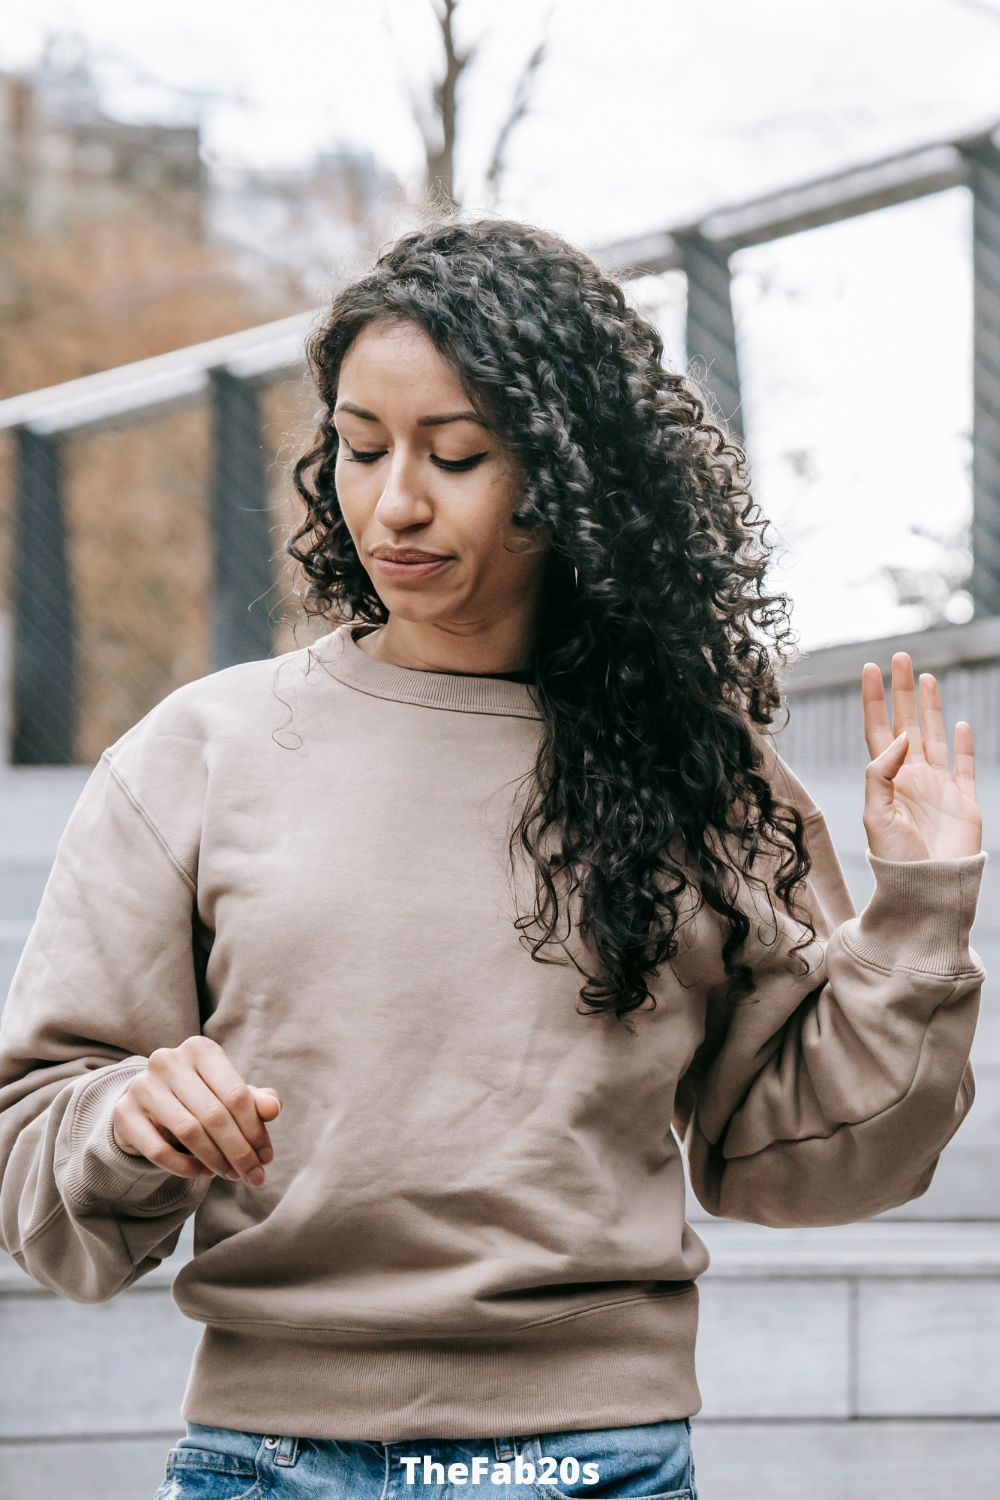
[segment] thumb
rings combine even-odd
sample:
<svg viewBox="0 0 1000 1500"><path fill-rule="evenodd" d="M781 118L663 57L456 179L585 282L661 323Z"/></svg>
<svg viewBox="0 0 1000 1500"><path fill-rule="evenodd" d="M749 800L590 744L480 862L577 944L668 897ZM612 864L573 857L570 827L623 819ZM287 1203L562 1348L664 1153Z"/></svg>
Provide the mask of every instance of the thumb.
<svg viewBox="0 0 1000 1500"><path fill-rule="evenodd" d="M893 806L894 796L892 782L904 763L909 747L909 737L905 729L869 763L868 770L876 774L866 776L866 808L887 811Z"/></svg>
<svg viewBox="0 0 1000 1500"><path fill-rule="evenodd" d="M269 1087L260 1087L251 1085L255 1098L255 1103L259 1106L263 1104L276 1106L275 1113L281 1112L281 1102L275 1090Z"/></svg>

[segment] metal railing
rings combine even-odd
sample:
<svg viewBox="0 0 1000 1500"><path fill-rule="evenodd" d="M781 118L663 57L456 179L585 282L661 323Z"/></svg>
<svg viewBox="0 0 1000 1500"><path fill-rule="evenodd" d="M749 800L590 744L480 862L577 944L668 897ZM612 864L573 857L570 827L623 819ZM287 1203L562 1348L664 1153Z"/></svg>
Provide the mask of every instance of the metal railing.
<svg viewBox="0 0 1000 1500"><path fill-rule="evenodd" d="M888 679L892 653L905 650L913 658L914 672L933 672L938 682L950 738L955 721L964 719L973 726L977 768L984 769L1000 767L1000 616L988 616L965 623L829 646L805 654L785 670L782 684L792 711L786 727L779 729L778 743L781 754L798 767L814 770L857 769L869 759L865 744L861 694L861 675L865 661L876 660Z"/></svg>
<svg viewBox="0 0 1000 1500"><path fill-rule="evenodd" d="M267 454L263 405L277 391L294 404L313 399L304 375L303 340L319 314L315 311L0 402L0 429L12 438L13 528L10 548L8 760L14 764L59 764L87 759L185 677L272 653L281 645L268 613L256 607L279 585L283 554L273 542L282 504L274 450ZM920 662L939 649L948 659L950 701L974 704L966 716L985 727L985 757L995 755L998 643L991 619L1000 615L1000 124L711 212L701 220L595 248L594 258L620 275L654 277L679 269L687 286L687 359L705 364L703 379L718 406L715 415L744 446L738 342L732 303L732 256L741 249L961 186L973 199L973 418L972 595L975 624L920 633ZM86 497L86 475L66 473L73 447L112 432L127 435L198 410L208 423L177 427L164 466L108 519L108 496ZM810 654L808 666L788 672L801 704L793 734L811 758L850 755L849 698L856 684L833 680L854 649L837 647ZM131 590L132 634L144 638L144 653L130 674L122 670L129 631L107 623ZM161 546L146 577L135 563L142 548L154 549ZM128 475L143 462L143 443L129 449ZM178 516L175 534L161 520L173 503ZM188 602L170 609L171 588ZM161 572L169 558L175 567L169 582Z"/></svg>

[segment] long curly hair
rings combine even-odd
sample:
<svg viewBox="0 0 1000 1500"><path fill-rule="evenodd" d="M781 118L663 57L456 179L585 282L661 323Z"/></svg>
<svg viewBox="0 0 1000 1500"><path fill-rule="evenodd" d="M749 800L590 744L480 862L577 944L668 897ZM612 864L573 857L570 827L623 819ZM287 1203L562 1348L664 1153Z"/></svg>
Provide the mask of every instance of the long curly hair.
<svg viewBox="0 0 1000 1500"><path fill-rule="evenodd" d="M763 535L769 525L749 493L745 453L711 417L711 397L693 376L664 368L661 333L627 303L623 286L557 234L501 216L467 219L455 210L410 229L381 252L370 270L340 288L306 341L307 357L322 403L312 446L293 463L293 482L307 515L283 545L309 581L299 596L307 615L385 623L389 615L359 558L338 502L334 476L339 440L332 418L342 360L362 328L376 320L418 324L450 363L472 405L521 464L525 477L513 526L547 526L549 536L532 655L535 697L544 718L528 803L509 841L512 866L518 847L529 855L535 878L535 911L514 926L538 925L531 958L545 963L539 949L555 938L561 911L556 879L577 902L578 929L591 959L579 997L596 1013L621 1017L655 999L648 982L677 949L678 898L691 892L729 926L720 950L733 1001L754 992L752 967L738 960L751 925L739 893L752 883L775 893L808 930L795 952L816 934L808 913L795 905L794 891L811 869L799 809L778 799L764 770L759 731L781 702L767 635L778 657L791 637L787 596L762 589L772 548ZM758 858L769 868L766 882L753 869Z"/></svg>

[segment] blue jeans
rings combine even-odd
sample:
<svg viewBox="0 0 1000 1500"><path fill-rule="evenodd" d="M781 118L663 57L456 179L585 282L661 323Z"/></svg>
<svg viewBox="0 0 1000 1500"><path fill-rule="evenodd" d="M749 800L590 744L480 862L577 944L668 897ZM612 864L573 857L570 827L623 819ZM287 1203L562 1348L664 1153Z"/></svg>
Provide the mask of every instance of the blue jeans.
<svg viewBox="0 0 1000 1500"><path fill-rule="evenodd" d="M257 1500L274 1492L274 1500L401 1500L416 1495L444 1500L554 1500L590 1496L604 1500L697 1500L689 1417L635 1426L479 1439L442 1440L422 1438L386 1442L303 1438L253 1433L186 1422L187 1434L168 1452L165 1477L153 1500Z"/></svg>

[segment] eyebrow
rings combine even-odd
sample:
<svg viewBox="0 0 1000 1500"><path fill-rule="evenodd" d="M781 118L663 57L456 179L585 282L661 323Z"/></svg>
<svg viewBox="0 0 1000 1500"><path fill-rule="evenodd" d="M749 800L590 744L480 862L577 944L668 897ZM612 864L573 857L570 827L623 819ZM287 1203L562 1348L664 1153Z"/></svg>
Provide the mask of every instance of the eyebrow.
<svg viewBox="0 0 1000 1500"><path fill-rule="evenodd" d="M485 428L487 424L471 410L425 416L418 419L417 427L439 426L459 421L471 421ZM380 422L380 418L372 412L347 402L342 402L335 408L335 412L345 411L367 421Z"/></svg>

